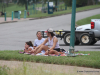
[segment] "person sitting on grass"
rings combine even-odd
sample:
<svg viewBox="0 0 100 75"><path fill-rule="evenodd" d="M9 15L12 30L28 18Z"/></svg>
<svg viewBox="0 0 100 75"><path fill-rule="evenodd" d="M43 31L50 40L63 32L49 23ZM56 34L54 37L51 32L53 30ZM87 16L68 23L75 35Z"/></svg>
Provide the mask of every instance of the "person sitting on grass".
<svg viewBox="0 0 100 75"><path fill-rule="evenodd" d="M33 50L33 45L31 41L29 41L25 43L25 46L24 53L28 53Z"/></svg>
<svg viewBox="0 0 100 75"><path fill-rule="evenodd" d="M30 52L34 53L34 55L38 54L39 53L43 50L47 51L46 52L45 55L48 55L48 53L50 54L54 54L59 55L60 49L59 43L57 38L53 32L53 30L54 29L50 28L48 29L46 30L48 31L45 31L48 37L49 38L46 38L44 42L33 50ZM48 41L49 47L45 45ZM50 52L48 52L48 51L49 51Z"/></svg>
<svg viewBox="0 0 100 75"><path fill-rule="evenodd" d="M34 49L44 42L45 40L46 39L42 38L42 34L41 31L37 31L36 35L37 37L37 39L35 39L34 44ZM45 50L42 50L41 53L44 54L45 52ZM46 43L45 45L47 45Z"/></svg>

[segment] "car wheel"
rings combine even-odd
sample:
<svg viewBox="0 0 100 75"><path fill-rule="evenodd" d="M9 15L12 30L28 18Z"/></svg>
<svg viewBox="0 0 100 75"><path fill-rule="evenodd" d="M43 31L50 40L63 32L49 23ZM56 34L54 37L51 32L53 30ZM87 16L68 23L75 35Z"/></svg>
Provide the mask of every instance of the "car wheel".
<svg viewBox="0 0 100 75"><path fill-rule="evenodd" d="M80 36L80 43L83 45L90 45L91 43L91 37L88 35L90 34L84 33Z"/></svg>
<svg viewBox="0 0 100 75"><path fill-rule="evenodd" d="M70 33L69 33L65 35L64 38L64 42L66 45L70 45Z"/></svg>
<svg viewBox="0 0 100 75"><path fill-rule="evenodd" d="M66 45L70 45L70 33L66 33L68 34L65 34L64 38L64 42Z"/></svg>

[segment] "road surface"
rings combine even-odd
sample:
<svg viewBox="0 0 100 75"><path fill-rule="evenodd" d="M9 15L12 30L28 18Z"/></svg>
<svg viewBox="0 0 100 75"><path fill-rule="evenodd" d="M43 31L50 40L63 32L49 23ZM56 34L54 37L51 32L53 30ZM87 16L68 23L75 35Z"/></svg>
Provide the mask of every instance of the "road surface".
<svg viewBox="0 0 100 75"><path fill-rule="evenodd" d="M27 21L23 21L12 23L0 24L0 50L22 50L24 49L24 45L26 41L30 41L35 42L33 41L37 38L36 36L36 32L40 30L45 30L49 28L53 28L55 30L63 29L68 30L70 30L71 24L71 14L66 14L68 15L65 15L54 17L47 18L43 19L31 20ZM87 11L81 12L76 13L76 21L84 18L98 14L100 14L100 8L98 9L91 10ZM95 45L89 46L75 46L75 50L84 51L100 51L100 41L98 41ZM59 40L59 41L61 48L65 48L63 49L69 50L69 46L65 46L63 40Z"/></svg>

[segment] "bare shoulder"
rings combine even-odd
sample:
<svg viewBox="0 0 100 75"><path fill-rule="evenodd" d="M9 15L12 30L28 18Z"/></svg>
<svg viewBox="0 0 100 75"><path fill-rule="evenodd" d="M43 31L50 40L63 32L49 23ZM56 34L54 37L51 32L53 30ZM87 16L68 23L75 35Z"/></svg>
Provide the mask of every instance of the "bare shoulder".
<svg viewBox="0 0 100 75"><path fill-rule="evenodd" d="M54 37L54 40L57 41L58 41L57 37Z"/></svg>
<svg viewBox="0 0 100 75"><path fill-rule="evenodd" d="M54 38L55 39L57 39L56 35Z"/></svg>

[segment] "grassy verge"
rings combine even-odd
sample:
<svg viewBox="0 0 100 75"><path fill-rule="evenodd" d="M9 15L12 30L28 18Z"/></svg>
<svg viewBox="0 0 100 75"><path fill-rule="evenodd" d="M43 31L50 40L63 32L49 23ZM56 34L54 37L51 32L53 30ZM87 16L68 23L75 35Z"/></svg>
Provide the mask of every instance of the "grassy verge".
<svg viewBox="0 0 100 75"><path fill-rule="evenodd" d="M55 71L51 69L49 69L44 66L43 66L38 67L37 65L35 69L34 66L27 64L23 62L23 64L19 65L18 66L18 67L13 68L15 67L8 67L4 65L5 66L0 67L0 75L70 75L65 73L62 72L62 73L58 71ZM74 74L73 73L73 75L74 75Z"/></svg>
<svg viewBox="0 0 100 75"><path fill-rule="evenodd" d="M77 21L76 24L79 25L90 24L92 18L93 19L100 19L100 14L99 14L97 15L96 15L82 19Z"/></svg>
<svg viewBox="0 0 100 75"><path fill-rule="evenodd" d="M67 56L62 57L58 57L52 56L48 57L44 56L36 56L21 54L19 54L18 51L0 51L0 59L3 60L16 60L23 61L24 60L34 62L44 63L55 64L68 65L79 66L88 67L95 68L99 68L100 70L100 51L81 51L77 53L82 53L86 54L90 53L90 55L79 56L75 57L65 57Z"/></svg>
<svg viewBox="0 0 100 75"><path fill-rule="evenodd" d="M68 7L67 10L66 10L55 12L52 14L42 13L38 11L38 12L39 13L28 16L28 18L39 18L52 16L50 17L55 16L66 14L73 12L72 11L70 7ZM76 12L85 11L83 10L88 10L96 8L99 8L100 6L100 5L90 5L92 6L88 6L77 8L76 7ZM25 16L23 15L22 13L21 17Z"/></svg>
<svg viewBox="0 0 100 75"><path fill-rule="evenodd" d="M67 10L59 11L58 12L55 12L52 14L43 13L41 11L37 11L37 14L34 13L34 11L32 11L32 15L29 16L27 16L28 18L42 18L42 17L57 16L58 15L68 14L67 14L72 12L71 7L68 7ZM9 5L9 7L6 7L6 13L7 13L7 17L11 17L11 13L12 11L19 11L20 10L22 12L20 16L21 18L24 18L24 10L25 10L25 7L24 6L19 6L15 4L11 4L11 5ZM100 5L90 5L90 6L80 7L80 8L76 8L76 12L84 11L84 10L90 10L90 9L100 8ZM63 5L61 5L59 6L59 10L61 6L62 6L62 9L64 9ZM39 8L41 5L37 5ZM29 6L29 8L31 7ZM0 9L2 9L0 8ZM29 10L31 12L31 11ZM1 11L1 10L0 10Z"/></svg>

